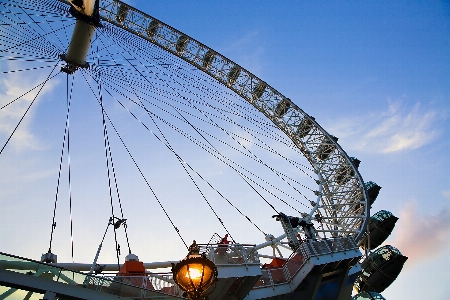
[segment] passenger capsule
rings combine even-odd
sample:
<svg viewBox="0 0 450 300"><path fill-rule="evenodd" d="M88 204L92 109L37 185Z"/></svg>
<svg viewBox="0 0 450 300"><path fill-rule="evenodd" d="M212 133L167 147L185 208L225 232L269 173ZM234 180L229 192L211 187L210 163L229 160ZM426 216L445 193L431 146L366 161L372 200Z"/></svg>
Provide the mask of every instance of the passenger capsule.
<svg viewBox="0 0 450 300"><path fill-rule="evenodd" d="M178 39L176 43L176 44L175 48L178 53L180 53L184 51L186 47L188 39L188 37L184 35L181 35Z"/></svg>
<svg viewBox="0 0 450 300"><path fill-rule="evenodd" d="M365 186L367 190L369 199L369 205L372 206L378 195L381 188L381 187L376 184L375 182L371 181L365 183Z"/></svg>
<svg viewBox="0 0 450 300"><path fill-rule="evenodd" d="M155 20L152 20L147 28L146 32L147 32L148 37L152 38L156 33L158 29L159 25L159 22Z"/></svg>
<svg viewBox="0 0 450 300"><path fill-rule="evenodd" d="M370 248L375 249L384 242L393 230L398 219L390 212L385 210L381 210L372 216L369 221L370 243ZM357 245L365 250L368 246L368 236L367 231L361 239Z"/></svg>
<svg viewBox="0 0 450 300"><path fill-rule="evenodd" d="M331 140L326 136L325 136L322 142L319 146L316 151L317 155L317 158L321 160L325 160L328 158L335 148L336 147L333 141L336 142L338 141L338 138L334 136L331 136Z"/></svg>
<svg viewBox="0 0 450 300"><path fill-rule="evenodd" d="M255 100L260 99L263 94L267 86L267 84L263 82L260 82L254 87L253 92L253 97Z"/></svg>
<svg viewBox="0 0 450 300"><path fill-rule="evenodd" d="M297 135L301 138L303 138L310 132L314 125L312 120L315 120L314 116L309 118L305 118L303 119L298 127L297 131Z"/></svg>
<svg viewBox="0 0 450 300"><path fill-rule="evenodd" d="M342 185L349 181L351 177L353 177L355 174L353 167L349 165L343 165L337 169L335 177L336 178L336 182L340 185ZM350 160L355 168L358 169L360 162L357 158L351 157L350 156Z"/></svg>
<svg viewBox="0 0 450 300"><path fill-rule="evenodd" d="M117 13L116 18L117 23L122 24L125 20L128 14L129 9L127 5L123 4L121 4L118 9Z"/></svg>
<svg viewBox="0 0 450 300"><path fill-rule="evenodd" d="M203 58L203 64L202 62L203 68L208 68L212 62L215 56L215 53L213 51L209 50L205 53L205 54Z"/></svg>
<svg viewBox="0 0 450 300"><path fill-rule="evenodd" d="M386 300L382 295L376 292L370 291L366 292L363 292L353 296L351 300Z"/></svg>
<svg viewBox="0 0 450 300"><path fill-rule="evenodd" d="M228 78L228 84L231 85L236 81L240 74L241 70L236 64L234 67L232 67L227 76Z"/></svg>
<svg viewBox="0 0 450 300"><path fill-rule="evenodd" d="M291 103L289 99L286 98L284 99L278 103L276 107L275 112L278 117L281 117L285 115L290 107L291 107Z"/></svg>
<svg viewBox="0 0 450 300"><path fill-rule="evenodd" d="M402 255L400 251L393 246L387 245L377 249L366 258L361 265L362 269L362 273L358 277L355 282L354 287L357 292L372 291L380 293L384 291L398 276L402 269L404 264L408 258Z"/></svg>

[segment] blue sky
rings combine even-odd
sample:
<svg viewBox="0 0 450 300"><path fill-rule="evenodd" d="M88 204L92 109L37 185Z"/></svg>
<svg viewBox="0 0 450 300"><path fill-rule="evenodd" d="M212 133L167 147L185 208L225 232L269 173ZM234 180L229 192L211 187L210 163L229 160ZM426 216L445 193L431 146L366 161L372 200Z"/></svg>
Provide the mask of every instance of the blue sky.
<svg viewBox="0 0 450 300"><path fill-rule="evenodd" d="M229 58L264 80L312 116L330 133L339 137L339 142L348 154L362 160L359 170L364 180L377 182L383 188L371 211L389 210L400 218L393 233L386 243L396 247L409 258L399 278L383 294L386 299L446 299L450 277L446 271L450 266L450 157L449 153L450 140L450 3L443 1L398 1L394 3L387 1L346 2L340 1L214 1L134 1L126 2L189 35ZM52 122L64 123L64 104L54 100L64 94L65 77L51 81L43 92L45 97L24 121L20 130L0 158L0 203L5 208L0 215L10 225L1 229L0 250L36 258L47 249L61 141L62 126L56 127ZM137 226L147 234L141 246L135 246L140 257L150 258L145 252L153 244L160 244L156 260L171 259L162 254L183 255L185 251L169 249L179 246L176 235L165 225L165 217L152 217L153 207L147 207L137 201L123 202L126 211L135 210L132 219L148 220ZM89 250L76 252L75 260L87 262L92 259L107 221L104 217L90 219L95 224L79 230L84 237L74 245L89 244ZM93 167L95 154L101 154L102 149L90 150L91 141L103 138L100 131L77 147L74 142L72 163ZM2 104L24 86L32 86L38 79L9 76L1 80ZM27 101L0 116L0 141L4 141L27 105ZM73 113L74 126L86 127L84 134L89 131L92 114L77 110L75 103ZM96 211L108 210L108 203L95 205L88 202L74 202L74 210L80 208ZM125 193L132 195L140 178L130 175L125 181ZM85 188L77 197L96 198L98 186L92 185ZM130 221L130 239L143 239L142 231L133 231ZM66 232L54 240L63 239L67 250L67 221L61 221ZM252 207L256 215L272 213L259 207ZM114 261L114 254L105 250L105 256ZM34 247L24 246L24 233L29 235L25 240ZM67 261L71 259L67 254L56 253ZM76 123L77 114L83 117L83 122ZM49 117L59 108L58 117ZM44 188L43 182L49 183L50 188ZM195 227L195 217L189 224ZM161 164L161 172L168 166ZM82 156L75 157L77 149ZM75 130L73 140L78 138Z"/></svg>

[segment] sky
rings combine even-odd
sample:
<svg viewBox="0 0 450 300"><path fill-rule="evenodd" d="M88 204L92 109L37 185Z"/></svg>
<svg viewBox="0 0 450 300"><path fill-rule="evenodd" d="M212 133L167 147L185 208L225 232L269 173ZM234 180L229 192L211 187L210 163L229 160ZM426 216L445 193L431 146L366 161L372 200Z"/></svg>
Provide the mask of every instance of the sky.
<svg viewBox="0 0 450 300"><path fill-rule="evenodd" d="M385 243L397 247L408 259L400 276L382 295L387 299L447 299L450 262L450 120L450 4L445 1L349 1L142 1L134 0L127 3L202 42L261 78L296 104L315 119L329 133L339 137L339 143L348 154L362 160L359 169L364 181L374 181L383 188L372 208L372 214L382 209L391 211L399 220L392 234ZM0 230L0 251L36 259L48 249L66 108L66 77L60 76L50 80L0 157L0 217L4 224ZM108 199L96 202L108 188L105 182L98 184L96 180L105 174L96 157L102 157L103 132L94 112L96 103L76 106L78 102L92 97L86 87L78 89L84 81L80 75L74 85L73 109L71 113L71 157L75 261L88 262L92 260L107 224ZM187 254L157 203L143 202L140 196L142 180L122 148L116 147L116 167L126 173L121 178L122 205L128 219L128 231L134 253L145 261L174 260ZM111 115L117 117L123 131L133 138L128 143L143 154L135 154L138 161L147 161L156 177L167 178L157 191L161 197L183 197L189 190L177 191L173 186L183 180L171 171L171 160L166 159L162 146L147 145L120 115L118 104L109 104ZM192 238L205 238L214 229L214 218L208 219L206 227L197 215L190 215L188 203L175 202L165 207L179 228L185 228L183 234L188 244ZM67 155L64 162L61 184L65 194L60 200L54 246L60 261L71 261L70 249L67 168ZM0 77L0 104L5 104L43 80L52 67L42 70L12 74ZM10 109L0 112L0 147L4 144L37 91L33 91ZM238 186L232 186L235 199L264 228L269 228L271 210L250 200L252 196L242 193ZM201 171L222 174L228 171L196 152L179 150L183 157ZM247 235L250 243L255 243L254 235L258 234L251 225L236 218L226 222L231 228L241 243ZM102 261L114 262L114 251L104 246ZM6 70L17 69L13 62L2 60L0 66ZM225 220L229 212L224 208L219 214ZM120 143L109 128L112 142ZM113 243L111 232L104 244ZM85 185L77 189L76 180ZM82 174L81 167L90 171Z"/></svg>

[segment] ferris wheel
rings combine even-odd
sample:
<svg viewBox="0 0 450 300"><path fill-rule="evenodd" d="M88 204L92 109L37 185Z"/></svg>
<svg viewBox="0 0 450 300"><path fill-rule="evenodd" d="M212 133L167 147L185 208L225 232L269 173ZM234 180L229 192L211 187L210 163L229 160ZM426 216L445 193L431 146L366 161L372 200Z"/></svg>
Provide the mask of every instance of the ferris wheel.
<svg viewBox="0 0 450 300"><path fill-rule="evenodd" d="M117 0L101 0L98 7L85 8L76 1L33 1L7 0L0 3L0 62L2 77L0 118L7 124L2 132L0 166L14 150L15 139L23 138L21 128L36 121L35 129L61 138L53 144L62 143L53 162L58 167L56 200L47 209L53 210L52 236L56 226L55 220L63 157L73 158L67 171L85 167L87 176L97 164L86 161L77 164L76 155L92 155L99 152L108 172L104 183L107 203L116 204L112 214L124 218L122 210L129 202L136 210L136 205L126 195L134 195L132 187L122 194L120 173L129 171L133 186L138 180L148 193L144 196L166 220L164 226L171 227L184 243L186 219L203 218L211 234L221 232L229 234L233 241L246 242L239 230L243 224L254 229L256 238L249 242L272 248L273 256L281 256L280 247L295 249L295 239L349 237L358 242L364 234L369 214L370 201L367 189L358 171L359 161L347 155L337 142L338 138L327 132L292 100L241 66L205 45L159 20ZM180 217L181 213L169 207L176 202L196 209ZM98 10L100 18L79 22L89 9ZM57 120L61 126L57 130L49 120ZM75 189L75 175L69 185ZM199 237L208 242L206 234Z"/></svg>

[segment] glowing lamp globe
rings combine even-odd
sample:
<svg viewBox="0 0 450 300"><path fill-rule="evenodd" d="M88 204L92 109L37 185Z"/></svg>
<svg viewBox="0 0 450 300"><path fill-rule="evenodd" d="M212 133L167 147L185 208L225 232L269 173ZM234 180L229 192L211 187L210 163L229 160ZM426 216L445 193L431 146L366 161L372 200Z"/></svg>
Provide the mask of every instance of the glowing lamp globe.
<svg viewBox="0 0 450 300"><path fill-rule="evenodd" d="M217 268L213 262L206 258L205 254L199 254L200 248L195 242L190 246L188 255L181 261L172 267L173 276L174 280L179 287L184 290L189 299L207 299L207 295L211 293L213 289L207 290L216 282L218 273Z"/></svg>

